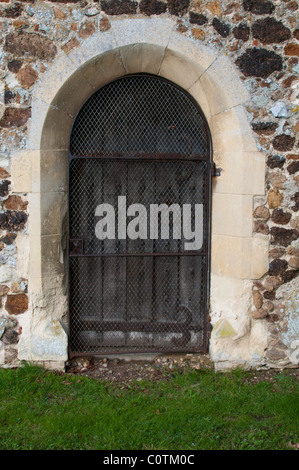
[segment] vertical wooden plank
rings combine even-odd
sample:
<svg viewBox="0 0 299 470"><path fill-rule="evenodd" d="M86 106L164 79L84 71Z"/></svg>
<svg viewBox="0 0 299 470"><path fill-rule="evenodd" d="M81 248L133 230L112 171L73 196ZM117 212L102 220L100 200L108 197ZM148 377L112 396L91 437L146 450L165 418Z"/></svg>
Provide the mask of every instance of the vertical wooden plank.
<svg viewBox="0 0 299 470"><path fill-rule="evenodd" d="M197 316L194 323L204 327L206 321L206 299L208 287L208 268L207 264L208 260L207 255L198 258L195 271L196 275L194 290L194 305L196 305ZM209 212L208 176L209 174L206 161L197 164L196 200L203 205L203 245L202 250L208 251L208 242ZM199 293L200 297L200 303L197 298L195 293Z"/></svg>
<svg viewBox="0 0 299 470"><path fill-rule="evenodd" d="M120 258L113 256L109 256L103 258L103 316L104 320L125 320L126 296L126 260L124 256ZM126 195L126 178L125 163L107 161L105 163L103 176L104 194L104 202L110 204L117 210L118 196ZM111 240L106 239L103 243L104 253L111 254L125 251L125 239L119 242L117 239Z"/></svg>
<svg viewBox="0 0 299 470"><path fill-rule="evenodd" d="M194 283L196 274L195 273L195 261L193 257L189 256L181 256L179 260L180 282L180 305L187 307L191 312L193 321L196 315L194 308ZM181 164L181 168L179 176L180 186L180 203L182 208L184 204L191 204L192 209L194 210L194 206L196 199L196 173L194 173L194 163L185 162ZM180 249L182 254L186 251L185 243L190 240L185 239L183 232ZM199 295L198 291L195 295Z"/></svg>
<svg viewBox="0 0 299 470"><path fill-rule="evenodd" d="M73 218L73 228L74 232L78 238L82 238L84 245L84 240L87 236L87 232L89 213L85 208L88 207L89 195L89 191L83 191L82 188L87 188L89 172L88 171L88 161L76 159L72 163L72 169L71 178L73 195L71 203ZM80 259L78 262L77 275L75 281L75 285L72 289L77 289L77 293L79 301L77 307L77 314L81 317L87 317L89 312L87 299L88 295L84 280L88 278L88 265L85 259Z"/></svg>
<svg viewBox="0 0 299 470"><path fill-rule="evenodd" d="M180 292L181 304L187 306L190 310L192 314L192 324L199 325L202 321L201 301L203 294L203 289L205 289L203 274L203 258L196 256L182 256L180 259ZM202 163L193 162L191 167L187 163L185 168L182 168L182 174L181 189L182 199L181 204L191 204L194 211L195 204L203 204L203 181L204 175L202 171ZM182 237L182 252L184 252L184 244L187 240Z"/></svg>
<svg viewBox="0 0 299 470"><path fill-rule="evenodd" d="M156 321L172 321L176 318L176 314L178 305L178 268L176 256L158 256L155 261L155 316ZM179 202L178 197L178 191L177 182L174 176L176 163L161 163L156 165L156 200L157 204L167 204L168 206ZM159 239L155 244L155 251L164 252L176 252L178 249L178 240L172 239L172 226L170 223L170 240L165 240Z"/></svg>
<svg viewBox="0 0 299 470"><path fill-rule="evenodd" d="M90 187L90 195L88 203L89 206L87 210L89 214L88 227L88 245L86 248L90 254L96 255L102 251L103 242L95 237L95 227L98 219L95 215L97 205L103 202L103 162L99 160L95 160L89 159L89 171L88 175ZM102 307L102 260L99 258L87 258L89 267L88 276L89 301L91 305L90 315L99 320L102 320L103 316Z"/></svg>
<svg viewBox="0 0 299 470"><path fill-rule="evenodd" d="M127 257L127 311L129 320L140 321L149 321L152 317L152 289L153 279L152 275L153 263L152 257L142 256L144 252L151 253L153 250L153 242L149 237L149 220L147 217L147 226L148 238L145 240L138 239L134 240L127 239L127 253L139 253L140 257ZM153 188L154 170L154 164L149 162L133 162L128 164L128 174L127 207L136 203L143 204L146 208L149 217L149 206L153 199L154 192Z"/></svg>
<svg viewBox="0 0 299 470"><path fill-rule="evenodd" d="M78 320L89 318L93 309L90 300L89 281L90 273L89 265L86 258L71 259L70 282L71 289L70 294L70 300L72 328L72 342L77 350L87 351L90 345L88 339L89 337L86 331L79 331ZM71 162L70 175L70 217L71 221L70 230L70 238L77 238L85 240L88 236L88 223L90 223L90 212L87 210L90 197L90 193L89 168L87 160L82 160L76 159Z"/></svg>

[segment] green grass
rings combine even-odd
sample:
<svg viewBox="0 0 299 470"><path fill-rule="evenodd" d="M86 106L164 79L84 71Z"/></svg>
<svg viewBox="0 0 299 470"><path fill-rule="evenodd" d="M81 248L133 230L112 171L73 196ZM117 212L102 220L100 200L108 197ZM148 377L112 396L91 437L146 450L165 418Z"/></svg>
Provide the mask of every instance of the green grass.
<svg viewBox="0 0 299 470"><path fill-rule="evenodd" d="M256 384L245 380L253 376L253 372L238 371L227 374L216 373L209 371L190 371L183 373L175 372L170 380L157 382L137 382L130 386L112 385L89 378L51 373L36 367L27 366L14 370L0 370L0 449L114 449L183 450L208 449L285 449L298 442L298 385L295 378L279 372L272 382L262 381Z"/></svg>

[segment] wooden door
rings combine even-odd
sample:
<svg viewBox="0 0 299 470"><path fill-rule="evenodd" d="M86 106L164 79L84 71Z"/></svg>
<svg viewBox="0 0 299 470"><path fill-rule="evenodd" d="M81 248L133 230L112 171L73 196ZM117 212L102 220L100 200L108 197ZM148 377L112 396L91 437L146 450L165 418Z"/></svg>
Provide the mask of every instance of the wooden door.
<svg viewBox="0 0 299 470"><path fill-rule="evenodd" d="M101 354L125 352L206 351L206 340L209 281L209 246L211 161L209 135L203 115L186 93L168 82L152 76L139 75L126 77L108 85L94 94L83 107L76 118L71 135L69 178L69 301L71 340L70 345L71 354ZM192 226L194 230L195 205L203 206L203 243L197 250L186 250L182 218L184 205L190 205L192 213ZM135 203L145 207L146 231L140 238L120 237L118 231L119 217L126 217L126 227L135 218L126 211ZM150 225L151 205L179 206L180 218L173 219L173 212L169 211L169 238L162 237L160 214L158 237L152 237ZM95 227L99 219L95 209L104 202L115 209L115 236L101 240L96 235ZM120 196L127 198L125 215L119 213L118 201ZM173 236L177 225L181 223L181 237Z"/></svg>

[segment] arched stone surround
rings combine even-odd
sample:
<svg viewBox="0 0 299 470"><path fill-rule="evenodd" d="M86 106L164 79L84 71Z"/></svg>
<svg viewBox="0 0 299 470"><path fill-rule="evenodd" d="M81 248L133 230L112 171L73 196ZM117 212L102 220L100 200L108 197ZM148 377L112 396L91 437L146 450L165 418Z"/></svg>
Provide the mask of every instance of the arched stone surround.
<svg viewBox="0 0 299 470"><path fill-rule="evenodd" d="M172 19L151 17L147 19L113 19L111 29L104 33L96 33L67 55L61 50L48 70L34 88L30 134L27 149L14 155L11 172L14 193L29 193L29 230L21 242L23 248L19 252L21 267L24 249L30 249L29 276L30 309L23 315L22 326L23 331L19 344L19 359L61 363L67 359L67 290L65 258L66 234L68 142L71 128L75 115L88 97L101 86L116 78L130 73L145 72L162 76L179 85L190 93L203 109L211 130L214 162L223 169L221 177L215 178L213 184L212 220L211 309L212 323L214 327L210 343L210 354L219 369L239 364L248 366L262 363L268 335L264 322L251 318L252 281L264 275L268 268L268 238L252 233L253 196L264 195L265 162L263 153L259 153L242 105L250 99L231 62L224 54L183 36L175 30L175 23Z"/></svg>

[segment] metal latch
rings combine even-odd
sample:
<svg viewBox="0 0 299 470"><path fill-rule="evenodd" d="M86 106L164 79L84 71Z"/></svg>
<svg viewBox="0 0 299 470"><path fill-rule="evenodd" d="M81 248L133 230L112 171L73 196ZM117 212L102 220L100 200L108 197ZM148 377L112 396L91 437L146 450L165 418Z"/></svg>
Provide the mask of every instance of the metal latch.
<svg viewBox="0 0 299 470"><path fill-rule="evenodd" d="M216 163L213 163L211 169L211 176L215 177L217 176L221 176L221 174L222 168L217 168L215 164Z"/></svg>

